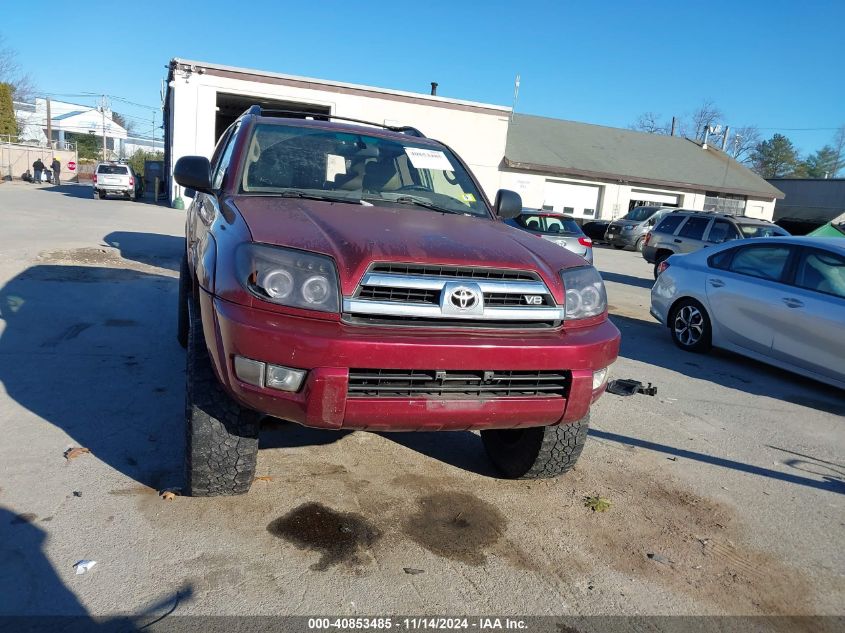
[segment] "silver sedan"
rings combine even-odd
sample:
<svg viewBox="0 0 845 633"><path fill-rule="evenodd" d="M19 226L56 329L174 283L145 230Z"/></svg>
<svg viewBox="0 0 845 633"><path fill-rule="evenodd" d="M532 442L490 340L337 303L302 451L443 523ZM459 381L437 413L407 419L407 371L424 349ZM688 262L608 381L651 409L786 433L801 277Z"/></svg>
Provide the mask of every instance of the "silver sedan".
<svg viewBox="0 0 845 633"><path fill-rule="evenodd" d="M833 238L780 237L733 241L686 255L674 255L661 265L660 273L651 292L651 314L669 328L673 341L684 350L698 352L717 346L841 388L845 390L845 240Z"/></svg>

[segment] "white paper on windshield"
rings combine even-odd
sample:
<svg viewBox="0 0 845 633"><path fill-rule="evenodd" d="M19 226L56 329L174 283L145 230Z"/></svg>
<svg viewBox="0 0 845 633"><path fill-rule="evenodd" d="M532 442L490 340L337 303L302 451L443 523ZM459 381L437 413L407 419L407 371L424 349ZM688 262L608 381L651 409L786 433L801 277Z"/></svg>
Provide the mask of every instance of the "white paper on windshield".
<svg viewBox="0 0 845 633"><path fill-rule="evenodd" d="M405 147L405 151L409 158L413 167L417 169L428 169L450 171L454 171L454 167L452 166L444 152L441 151L417 148Z"/></svg>

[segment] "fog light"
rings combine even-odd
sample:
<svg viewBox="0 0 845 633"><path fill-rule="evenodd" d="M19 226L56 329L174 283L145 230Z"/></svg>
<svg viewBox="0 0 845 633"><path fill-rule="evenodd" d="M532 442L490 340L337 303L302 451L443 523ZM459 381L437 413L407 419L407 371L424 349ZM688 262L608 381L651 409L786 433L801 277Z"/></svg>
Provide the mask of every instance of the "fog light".
<svg viewBox="0 0 845 633"><path fill-rule="evenodd" d="M606 381L608 373L608 368L602 368L604 369L597 370L593 372L593 378L592 387L593 391L600 389Z"/></svg>
<svg viewBox="0 0 845 633"><path fill-rule="evenodd" d="M265 367L265 363L239 356L235 356L234 362L235 372L238 379L249 384L260 387L264 386Z"/></svg>
<svg viewBox="0 0 845 633"><path fill-rule="evenodd" d="M285 391L297 391L300 387L306 374L306 371L273 365L267 365L265 382L265 386L269 388Z"/></svg>

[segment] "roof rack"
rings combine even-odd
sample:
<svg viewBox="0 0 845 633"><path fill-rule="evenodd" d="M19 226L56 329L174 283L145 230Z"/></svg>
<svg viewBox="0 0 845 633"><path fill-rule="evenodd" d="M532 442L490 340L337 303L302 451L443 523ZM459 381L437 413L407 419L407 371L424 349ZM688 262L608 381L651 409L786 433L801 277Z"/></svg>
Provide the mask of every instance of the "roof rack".
<svg viewBox="0 0 845 633"><path fill-rule="evenodd" d="M391 126L354 118L346 117L325 113L319 113L304 111L281 109L270 109L264 108L256 104L247 109L243 114L261 116L268 115L277 115L281 114L290 115L308 116L325 120L335 120L358 123L378 127L391 131L421 138L426 138L424 134L416 128L409 126Z"/></svg>

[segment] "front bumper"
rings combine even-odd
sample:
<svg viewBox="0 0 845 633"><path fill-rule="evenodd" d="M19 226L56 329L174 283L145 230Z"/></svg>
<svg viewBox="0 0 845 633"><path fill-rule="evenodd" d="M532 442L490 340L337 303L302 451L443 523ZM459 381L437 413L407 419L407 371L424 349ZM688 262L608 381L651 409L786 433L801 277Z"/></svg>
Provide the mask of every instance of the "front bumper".
<svg viewBox="0 0 845 633"><path fill-rule="evenodd" d="M203 327L219 379L234 399L254 410L311 427L394 431L508 428L549 425L581 419L605 388L592 391L592 371L611 365L618 355L620 334L609 320L595 326L561 331L484 333L471 331L352 326L338 322L294 317L234 304L201 292ZM402 398L348 397L349 368L444 370L566 370L572 375L566 397L516 397L479 399L428 397ZM296 394L258 387L240 381L233 372L234 355L309 371L304 384Z"/></svg>

